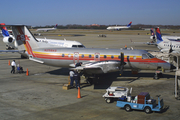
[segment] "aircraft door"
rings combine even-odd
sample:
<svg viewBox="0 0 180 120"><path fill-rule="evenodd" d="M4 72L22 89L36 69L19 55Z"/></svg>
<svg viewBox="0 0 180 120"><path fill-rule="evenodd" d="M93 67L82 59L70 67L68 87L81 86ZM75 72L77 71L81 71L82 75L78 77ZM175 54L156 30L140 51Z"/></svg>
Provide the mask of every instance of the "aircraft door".
<svg viewBox="0 0 180 120"><path fill-rule="evenodd" d="M79 53L78 52L74 52L73 61L74 65L75 64L79 62Z"/></svg>
<svg viewBox="0 0 180 120"><path fill-rule="evenodd" d="M95 53L94 56L94 60L96 61L100 61L100 53Z"/></svg>

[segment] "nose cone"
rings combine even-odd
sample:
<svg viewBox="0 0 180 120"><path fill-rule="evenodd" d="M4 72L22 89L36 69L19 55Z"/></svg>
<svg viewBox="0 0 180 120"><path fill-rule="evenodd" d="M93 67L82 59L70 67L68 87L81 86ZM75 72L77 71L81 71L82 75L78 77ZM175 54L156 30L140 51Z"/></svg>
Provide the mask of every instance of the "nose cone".
<svg viewBox="0 0 180 120"><path fill-rule="evenodd" d="M173 65L167 62L163 63L158 63L158 66L160 66L165 70L172 70L177 68Z"/></svg>
<svg viewBox="0 0 180 120"><path fill-rule="evenodd" d="M175 66L171 64L170 69L172 70L177 68Z"/></svg>

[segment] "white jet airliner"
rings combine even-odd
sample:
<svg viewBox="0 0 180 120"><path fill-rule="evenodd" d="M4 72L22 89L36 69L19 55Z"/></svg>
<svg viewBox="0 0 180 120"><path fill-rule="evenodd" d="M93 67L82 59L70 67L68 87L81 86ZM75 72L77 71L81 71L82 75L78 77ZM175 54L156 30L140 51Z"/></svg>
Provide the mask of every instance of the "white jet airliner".
<svg viewBox="0 0 180 120"><path fill-rule="evenodd" d="M57 29L57 25L59 24L57 24L52 28L40 28L35 31L42 31L47 32L52 30L56 30Z"/></svg>
<svg viewBox="0 0 180 120"><path fill-rule="evenodd" d="M62 48L60 47L73 48L85 48L85 46L81 43L76 41L64 40L66 39L62 40L49 39L37 38L36 38L37 42L41 43L45 43L51 47L54 46L54 47L58 47ZM1 27L3 37L3 41L6 45L6 49L8 50L0 50L0 52L20 52L17 50L10 50L13 49L17 49L18 47L17 42L14 37L13 35L10 35L6 27L4 26L5 27ZM21 54L21 58L27 57L27 55L25 54ZM6 24L2 23L0 25L4 25ZM41 46L42 48L45 46Z"/></svg>
<svg viewBox="0 0 180 120"><path fill-rule="evenodd" d="M44 42L50 44L55 45L59 47L65 47L72 48L70 47L80 48L84 48L85 46L79 42L75 41L65 40L67 39L62 40L50 39L43 38L45 39L41 38L36 38L38 42ZM16 48L17 50L17 42L16 44L15 39L13 35L10 35L6 27L1 27L3 37L3 41L6 45L6 49L14 49ZM4 25L6 24L2 23L0 25Z"/></svg>
<svg viewBox="0 0 180 120"><path fill-rule="evenodd" d="M157 41L157 45L161 52L174 53L180 53L180 42L176 41L172 41L168 40L164 41L164 38L162 38L161 33L159 28L156 28L156 33Z"/></svg>
<svg viewBox="0 0 180 120"><path fill-rule="evenodd" d="M107 27L107 30L117 30L126 29L131 27L132 22L131 22L126 26L111 26Z"/></svg>

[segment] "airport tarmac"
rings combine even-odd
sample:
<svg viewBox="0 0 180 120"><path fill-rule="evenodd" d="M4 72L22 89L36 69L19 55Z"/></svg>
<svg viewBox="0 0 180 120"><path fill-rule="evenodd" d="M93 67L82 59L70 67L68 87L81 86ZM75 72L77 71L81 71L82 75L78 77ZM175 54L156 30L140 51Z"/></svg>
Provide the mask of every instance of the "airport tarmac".
<svg viewBox="0 0 180 120"><path fill-rule="evenodd" d="M86 84L84 78L82 78L81 83L81 97L83 98L77 99L78 90L74 88L75 89L64 90L62 89L63 85L68 83L68 75L69 71L68 69L43 65L26 59L20 59L20 55L17 53L0 53L0 61L1 67L0 74L0 120L58 120L62 119L77 120L77 119L84 120L95 120L104 119L102 120L132 119L136 120L143 119L165 120L174 119L179 119L180 115L180 101L174 98L174 72L168 73L163 74L164 78L161 78L157 80L153 80L154 71L143 71L136 75L130 75L128 71L124 71L123 77L114 78L113 75L104 76L104 79L98 83L94 85L90 85ZM135 111L127 112L123 109L116 107L116 102L111 103L107 104L102 96L106 92L105 89L109 84L112 86L118 86L131 87L133 88L132 95L136 95L142 92L149 92L154 99L158 99L154 96L159 95L164 99L164 107L163 112L159 113L155 113L147 114L142 111ZM92 31L91 34L86 34L83 36L40 36L45 38L60 39L75 40L83 43L86 47L91 48L121 48L126 45L135 49L139 49L158 50L155 46L142 44L134 44L130 41L136 42L149 42L150 40L148 35L129 35L107 34L107 38L101 37L97 37L97 34ZM8 64L8 60L9 61L16 60L16 64L20 64L23 68L25 72L28 68L29 74L27 77L25 73L21 74L10 74L11 68ZM1 50L5 49L5 44L0 40L0 48Z"/></svg>

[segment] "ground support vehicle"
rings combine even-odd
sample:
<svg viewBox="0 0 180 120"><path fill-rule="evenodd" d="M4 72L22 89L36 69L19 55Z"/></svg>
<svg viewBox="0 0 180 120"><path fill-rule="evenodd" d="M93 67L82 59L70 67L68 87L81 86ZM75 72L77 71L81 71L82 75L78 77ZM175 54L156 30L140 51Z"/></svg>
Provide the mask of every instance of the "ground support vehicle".
<svg viewBox="0 0 180 120"><path fill-rule="evenodd" d="M118 98L124 99L130 94L129 91L129 89L125 87L108 87L110 88L106 89L106 93L101 97L104 97L106 102L109 103L113 102L115 99L120 99Z"/></svg>
<svg viewBox="0 0 180 120"><path fill-rule="evenodd" d="M151 111L156 111L160 112L162 110L164 103L163 104L163 99L160 100L160 95L156 97L158 97L158 104L156 104L156 100L152 99L150 99L150 96L148 92L141 92L138 96L134 97L131 96L127 96L127 99L123 101L119 101L121 100L117 101L117 102L116 106L118 107L125 108L125 109L127 112L132 110L133 109L140 110L144 110L145 114L146 112L147 114L153 112Z"/></svg>

